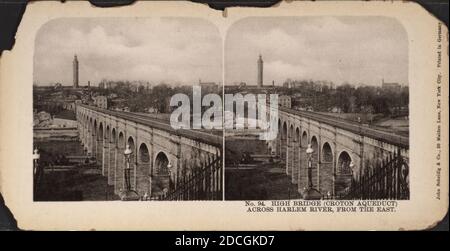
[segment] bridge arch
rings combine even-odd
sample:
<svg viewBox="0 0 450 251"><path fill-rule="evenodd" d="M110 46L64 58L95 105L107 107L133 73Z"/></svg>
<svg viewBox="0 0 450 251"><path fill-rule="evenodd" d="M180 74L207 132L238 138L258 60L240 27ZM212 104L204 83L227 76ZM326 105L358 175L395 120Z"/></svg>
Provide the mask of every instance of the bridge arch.
<svg viewBox="0 0 450 251"><path fill-rule="evenodd" d="M169 175L169 171L170 171L168 167L169 165L170 164L168 155L163 151L160 151L156 154L154 162L155 172L156 175Z"/></svg>
<svg viewBox="0 0 450 251"><path fill-rule="evenodd" d="M350 166L353 161L353 160L350 154L345 150L344 150L339 153L339 156L337 160L337 169L338 173L345 174L350 174L355 170L352 170Z"/></svg>
<svg viewBox="0 0 450 251"><path fill-rule="evenodd" d="M293 130L291 138L292 143L293 141L292 148L292 156L289 157L292 159L291 164L291 181L293 184L297 184L298 182L300 171L301 166L300 162L301 162L300 156L301 152L300 141L300 129L298 126L294 125Z"/></svg>
<svg viewBox="0 0 450 251"><path fill-rule="evenodd" d="M321 157L322 162L333 162L333 153L331 145L327 142L324 142L322 146Z"/></svg>
<svg viewBox="0 0 450 251"><path fill-rule="evenodd" d="M113 180L113 169L112 167L114 163L110 163L114 160L114 156L112 156L113 146L111 142L111 129L109 125L106 125L106 129L105 130L103 144L104 144L103 161L103 167L105 171L105 176L107 177L108 183L110 186L112 184Z"/></svg>
<svg viewBox="0 0 450 251"><path fill-rule="evenodd" d="M318 157L319 151L319 145L318 140L316 136L312 136L310 141L311 147L314 150L313 155L313 159L316 160L318 159L315 157Z"/></svg>
<svg viewBox="0 0 450 251"><path fill-rule="evenodd" d="M127 143L132 151L134 152L136 148L135 141L133 137L131 136L129 136L127 140Z"/></svg>
<svg viewBox="0 0 450 251"><path fill-rule="evenodd" d="M319 191L323 194L331 195L334 191L333 185L334 183L333 179L334 175L333 169L334 169L333 151L330 142L326 142L322 144L322 145L320 153L321 163L320 161L319 176Z"/></svg>
<svg viewBox="0 0 450 251"><path fill-rule="evenodd" d="M282 127L282 123L280 117L278 120L277 134L275 139L273 143L274 144L272 152L273 151L276 153L274 154L280 155L281 153L281 141Z"/></svg>
<svg viewBox="0 0 450 251"><path fill-rule="evenodd" d="M109 155L108 159L109 163L108 169L109 167L108 175L109 173L108 180L109 184L114 184L114 187L116 187L117 166L117 158L118 154L117 143L117 136L116 129L112 127L111 126L111 131L109 137Z"/></svg>
<svg viewBox="0 0 450 251"><path fill-rule="evenodd" d="M290 139L290 141L293 141L294 139L295 138L293 132L294 134L294 127L292 123L289 128L289 132L288 136Z"/></svg>
<svg viewBox="0 0 450 251"><path fill-rule="evenodd" d="M124 178L123 174L125 165L125 161L124 152L126 143L125 140L125 136L123 132L119 131L117 139L117 147L116 151L117 153L116 155L117 161L115 164L115 192L118 193L120 189L124 189L125 188L125 184L123 180ZM114 134L116 134L115 128L114 130Z"/></svg>
<svg viewBox="0 0 450 251"><path fill-rule="evenodd" d="M97 129L97 140L102 141L103 141L103 134L104 136L103 132L104 134L103 124L104 123L100 122Z"/></svg>
<svg viewBox="0 0 450 251"><path fill-rule="evenodd" d="M351 185L351 184L353 177L354 170L352 170L351 166L350 166L353 161L353 159L351 155L348 151L345 150L340 152L338 156L337 161L335 188L335 193L338 195L345 195L347 190Z"/></svg>
<svg viewBox="0 0 450 251"><path fill-rule="evenodd" d="M112 128L111 133L111 143L115 143L113 144L117 143L116 140L117 140L116 129L114 128Z"/></svg>
<svg viewBox="0 0 450 251"><path fill-rule="evenodd" d="M138 150L138 158L139 162L144 163L149 163L150 161L150 157L149 150L146 144L145 143L141 143Z"/></svg>
<svg viewBox="0 0 450 251"><path fill-rule="evenodd" d="M168 155L164 151L160 151L156 154L154 166L155 170L153 177L152 186L152 193L157 194L162 194L166 193L175 188L174 180L175 178L173 177L175 174L169 165L171 165Z"/></svg>
<svg viewBox="0 0 450 251"><path fill-rule="evenodd" d="M107 124L105 133L104 138L107 140L109 140L111 135L111 132L109 124L108 126Z"/></svg>
<svg viewBox="0 0 450 251"><path fill-rule="evenodd" d="M298 143L299 145L300 143L301 137L300 133L300 129L301 128L297 127L296 126L295 133L294 141Z"/></svg>
<svg viewBox="0 0 450 251"><path fill-rule="evenodd" d="M149 180L150 174L151 165L150 152L148 147L146 143L141 143L139 146L137 154L137 158L136 179L136 190L139 194L143 195L147 193L149 195L151 195L151 180Z"/></svg>
<svg viewBox="0 0 450 251"><path fill-rule="evenodd" d="M89 117L88 130L92 135L93 122L92 117ZM91 135L88 136L91 137Z"/></svg>
<svg viewBox="0 0 450 251"><path fill-rule="evenodd" d="M281 137L282 139L286 139L288 131L287 128L287 122L283 122L282 133Z"/></svg>
<svg viewBox="0 0 450 251"><path fill-rule="evenodd" d="M96 156L97 164L101 165L102 167L102 174L105 175L104 154L106 149L104 147L104 127L103 122L99 122L96 135L97 144L96 145L97 149L96 150Z"/></svg>
<svg viewBox="0 0 450 251"><path fill-rule="evenodd" d="M97 158L97 146L98 148L97 141L97 133L98 135L97 128L97 121L94 117L93 122L93 124L92 124L90 132L91 132L92 138L92 156L96 158ZM97 159L96 160L97 162Z"/></svg>
<svg viewBox="0 0 450 251"><path fill-rule="evenodd" d="M307 131L303 131L301 138L301 145L302 147L306 147L308 144L308 135Z"/></svg>
<svg viewBox="0 0 450 251"><path fill-rule="evenodd" d="M125 145L124 134L121 130L121 132L119 132L118 143L118 147L120 148L124 148Z"/></svg>

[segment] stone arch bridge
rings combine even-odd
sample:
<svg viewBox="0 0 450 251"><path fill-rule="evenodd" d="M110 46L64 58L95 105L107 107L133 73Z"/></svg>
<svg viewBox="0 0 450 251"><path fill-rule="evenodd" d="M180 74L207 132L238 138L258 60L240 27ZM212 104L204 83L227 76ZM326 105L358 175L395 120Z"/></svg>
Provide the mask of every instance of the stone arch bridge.
<svg viewBox="0 0 450 251"><path fill-rule="evenodd" d="M312 184L323 195L332 196L341 195L348 191L352 181L359 181L367 174L372 174L394 154L399 155L408 162L409 156L409 138L377 129L358 123L331 117L312 112L300 111L282 107L274 108L268 109L278 109L278 132L276 140L266 142L270 152L279 156L286 167L286 172L291 178L291 182L298 185L298 192L302 194L308 186L308 178L307 169L309 158L305 152L309 144L314 151L311 158L312 166Z"/></svg>
<svg viewBox="0 0 450 251"><path fill-rule="evenodd" d="M130 159L130 180L131 186L140 196L147 195L153 198L158 198L170 191L175 191L182 188L176 186L186 183L186 177L193 177L192 173L198 173L215 159L221 158L222 146L222 137L198 131L186 130L175 130L166 122L151 119L145 115L107 110L81 104L76 106L76 114L80 139L87 154L95 159L98 165L101 165L102 174L107 177L108 184L114 186L114 191L118 194L126 188L124 176L124 170L126 165L124 151L128 144L132 152ZM222 168L206 172L209 177L202 176L204 185L213 196L205 196L204 199L222 199ZM209 187L205 185L205 179L209 183ZM196 187L197 196L200 189Z"/></svg>

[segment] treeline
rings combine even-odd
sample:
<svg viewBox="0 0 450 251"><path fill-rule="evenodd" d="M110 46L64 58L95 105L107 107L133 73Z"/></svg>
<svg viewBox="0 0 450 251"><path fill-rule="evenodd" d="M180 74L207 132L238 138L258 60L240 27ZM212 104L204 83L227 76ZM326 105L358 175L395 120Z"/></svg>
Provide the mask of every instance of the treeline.
<svg viewBox="0 0 450 251"><path fill-rule="evenodd" d="M284 94L300 97L295 100L293 105L308 107L312 107L314 111L326 112L333 109L337 109L344 113L380 113L386 115L394 115L400 111L407 109L409 102L409 88L406 86L395 88L385 88L374 86L360 86L356 87L349 84L340 85L335 88L331 88L330 85L326 85L320 86L309 83L310 84L299 87L289 88L284 89Z"/></svg>
<svg viewBox="0 0 450 251"><path fill-rule="evenodd" d="M193 102L192 93L192 86L172 86L165 83L161 83L152 86L148 85L137 85L134 83L126 81L109 81L111 88L98 88L97 93L101 95L117 94L118 98L123 98L131 113L132 112L145 112L150 106L156 109L161 113L170 113L174 108L170 107L170 100L173 95L180 93L186 94L190 99L191 107ZM202 90L202 96L213 92L206 90ZM213 93L221 94L223 92L219 89Z"/></svg>

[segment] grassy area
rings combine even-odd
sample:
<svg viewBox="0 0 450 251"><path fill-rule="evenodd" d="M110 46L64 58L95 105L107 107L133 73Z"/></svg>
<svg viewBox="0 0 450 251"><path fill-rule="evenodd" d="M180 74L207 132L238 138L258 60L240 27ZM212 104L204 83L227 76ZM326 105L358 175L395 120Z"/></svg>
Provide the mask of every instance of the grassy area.
<svg viewBox="0 0 450 251"><path fill-rule="evenodd" d="M76 116L75 112L68 110L63 110L55 114L54 115L55 118L66 119L72 120L76 120Z"/></svg>
<svg viewBox="0 0 450 251"><path fill-rule="evenodd" d="M268 154L268 149L264 142L256 138L246 137L228 137L225 143L226 150L225 161L226 165L225 172L225 198L228 200L268 200L289 199L300 198L300 194L297 191L297 185L291 183L291 177L285 174L285 165L282 163L269 163L252 161L254 168L231 168L240 163L243 165L242 158L245 153L252 154Z"/></svg>
<svg viewBox="0 0 450 251"><path fill-rule="evenodd" d="M409 120L402 118L393 118L385 116L381 114L377 114L371 115L359 113L341 113L319 112L322 114L329 116L356 122L358 121L358 117L361 118L361 123L374 129L394 133L403 136L409 136Z"/></svg>
<svg viewBox="0 0 450 251"><path fill-rule="evenodd" d="M62 169L54 168L45 168L45 172L42 181L39 185L38 190L34 197L36 201L92 201L119 200L118 196L114 194L113 186L107 185L107 178L101 175L101 167L95 166L86 166L88 165L77 166L73 164L69 164L67 168ZM84 153L81 144L77 141L46 141L44 142L35 142L36 147L38 147L41 155L40 162L44 167L48 167L50 163L57 163L56 160L62 156L75 155L83 155Z"/></svg>
<svg viewBox="0 0 450 251"><path fill-rule="evenodd" d="M239 163L242 158L244 153L257 154L268 154L268 150L264 141L259 140L258 138L232 137L227 137L225 141L225 150L226 148L225 161L227 163Z"/></svg>
<svg viewBox="0 0 450 251"><path fill-rule="evenodd" d="M297 185L291 183L291 178L285 174L285 170L282 164L262 164L253 169L240 170L238 169L225 169L225 200L271 200L294 199L299 199L301 197L297 190Z"/></svg>
<svg viewBox="0 0 450 251"><path fill-rule="evenodd" d="M398 118L387 118L382 120L375 122L377 123L373 124L379 128L387 129L400 135L404 136L408 136L409 134L409 120Z"/></svg>
<svg viewBox="0 0 450 251"><path fill-rule="evenodd" d="M97 168L97 172L94 172L87 167L74 167L69 170L62 170L58 171L46 170L43 180L38 189L35 199L37 201L94 201L119 200L118 196L114 194L114 187L107 184L107 178L102 176Z"/></svg>

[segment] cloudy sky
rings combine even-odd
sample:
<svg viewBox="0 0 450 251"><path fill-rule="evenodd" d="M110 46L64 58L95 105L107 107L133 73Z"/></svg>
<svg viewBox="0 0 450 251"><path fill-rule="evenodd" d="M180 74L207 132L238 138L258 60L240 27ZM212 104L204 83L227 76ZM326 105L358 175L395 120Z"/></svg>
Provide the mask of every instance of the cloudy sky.
<svg viewBox="0 0 450 251"><path fill-rule="evenodd" d="M216 27L212 24L200 19L178 18L84 18L71 19L55 19L43 26L36 37L35 48L34 81L41 85L51 83L59 82L65 85L72 85L72 62L75 53L79 58L80 85L86 85L88 80L95 85L103 79L118 80L141 80L156 83L163 82L188 84L197 83L199 79L206 81L222 82L222 39Z"/></svg>
<svg viewBox="0 0 450 251"><path fill-rule="evenodd" d="M402 84L408 84L408 44L407 35L401 24L393 19L381 17L298 17L258 17L243 19L232 25L228 32L225 44L225 76L227 84L243 81L255 86L257 77L257 57L261 52L264 62L264 84L271 84L273 79L276 85L281 85L287 78L298 79L328 80L340 84L344 82L348 82L356 85L360 83L367 85L380 85L382 77L387 82L398 82Z"/></svg>

